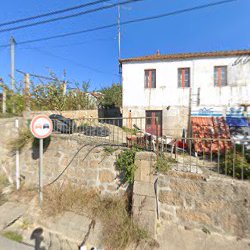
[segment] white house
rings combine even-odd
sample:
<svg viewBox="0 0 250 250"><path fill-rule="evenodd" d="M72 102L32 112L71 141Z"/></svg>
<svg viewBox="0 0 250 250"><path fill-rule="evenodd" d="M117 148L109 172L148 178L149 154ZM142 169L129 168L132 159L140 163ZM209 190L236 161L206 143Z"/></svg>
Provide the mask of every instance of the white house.
<svg viewBox="0 0 250 250"><path fill-rule="evenodd" d="M122 67L123 101L123 116L142 117L160 117L160 124L158 125L163 134L180 134L183 128L187 128L188 115L190 111L201 107L221 109L225 112L226 108L250 104L250 50L238 50L236 51L228 51L174 54L160 54L159 51L154 55L124 59L120 60ZM148 124L145 129L151 131L154 129L155 124Z"/></svg>

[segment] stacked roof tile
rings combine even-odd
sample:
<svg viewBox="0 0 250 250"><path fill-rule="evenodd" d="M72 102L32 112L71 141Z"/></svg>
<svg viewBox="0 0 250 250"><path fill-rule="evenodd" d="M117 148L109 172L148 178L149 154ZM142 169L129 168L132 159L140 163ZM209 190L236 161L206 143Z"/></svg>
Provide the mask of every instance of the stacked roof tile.
<svg viewBox="0 0 250 250"><path fill-rule="evenodd" d="M229 128L224 118L222 117L192 117L191 121L192 123L192 128L193 138L197 138L198 139L194 139L194 143L195 151L199 153L209 153L211 152L216 153L220 151L220 152L224 152L232 147L232 145L229 139L230 139L230 133Z"/></svg>

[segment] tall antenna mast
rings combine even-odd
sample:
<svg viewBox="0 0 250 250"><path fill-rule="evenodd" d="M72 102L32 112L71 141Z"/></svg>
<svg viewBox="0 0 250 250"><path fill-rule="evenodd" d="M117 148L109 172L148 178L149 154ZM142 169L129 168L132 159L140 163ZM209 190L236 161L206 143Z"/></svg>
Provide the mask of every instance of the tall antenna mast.
<svg viewBox="0 0 250 250"><path fill-rule="evenodd" d="M118 0L118 58L120 61L121 57L121 28L120 21L121 17L120 12L120 5Z"/></svg>

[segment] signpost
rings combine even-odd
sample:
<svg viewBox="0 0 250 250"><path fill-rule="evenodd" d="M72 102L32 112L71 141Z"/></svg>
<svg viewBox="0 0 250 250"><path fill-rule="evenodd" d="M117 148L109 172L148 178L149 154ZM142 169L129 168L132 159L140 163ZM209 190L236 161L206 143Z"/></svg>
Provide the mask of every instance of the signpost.
<svg viewBox="0 0 250 250"><path fill-rule="evenodd" d="M43 170L43 139L44 139L50 136L53 130L53 126L52 122L48 116L44 115L38 115L33 118L31 122L30 127L32 133L35 138L39 139L39 202L41 206L43 199L43 180L42 176Z"/></svg>

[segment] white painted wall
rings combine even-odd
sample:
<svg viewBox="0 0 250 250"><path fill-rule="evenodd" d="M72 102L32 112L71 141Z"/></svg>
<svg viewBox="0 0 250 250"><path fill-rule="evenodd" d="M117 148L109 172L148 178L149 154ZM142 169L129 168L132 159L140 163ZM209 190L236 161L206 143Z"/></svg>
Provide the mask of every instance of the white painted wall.
<svg viewBox="0 0 250 250"><path fill-rule="evenodd" d="M207 58L169 61L135 62L131 62L123 63L122 67L123 83L123 106L124 110L135 109L137 108L142 110L155 108L159 109L168 106L188 106L189 100L189 88L178 88L178 68L190 67L192 94L197 93L197 89L200 88L200 105L215 106L233 106L245 103L250 103L250 61L245 64L239 64L233 67L233 64L238 57L224 57L222 58ZM214 87L214 66L221 66L226 64L228 67L228 86L222 87ZM144 69L156 69L156 89L144 89ZM194 95L193 100L197 99Z"/></svg>

